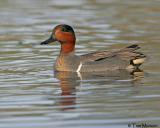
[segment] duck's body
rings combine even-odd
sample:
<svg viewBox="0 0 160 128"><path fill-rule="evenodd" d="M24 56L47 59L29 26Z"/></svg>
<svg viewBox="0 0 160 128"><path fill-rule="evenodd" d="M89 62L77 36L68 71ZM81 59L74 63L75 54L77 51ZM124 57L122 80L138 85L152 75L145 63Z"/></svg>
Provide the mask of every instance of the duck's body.
<svg viewBox="0 0 160 128"><path fill-rule="evenodd" d="M47 40L41 43L42 44L47 44L54 41L57 41L61 43L61 49L60 54L57 58L54 67L56 71L62 71L81 72L96 72L112 70L123 69L131 69L133 70L138 68L144 61L145 57L142 53L138 52L135 51L140 48L138 45L132 45L128 47L119 50L107 51L100 51L83 55L79 56L78 57L75 53L75 44L76 40L74 31L73 31L72 27L71 27L67 25L59 25L54 28L54 29L52 33L52 36Z"/></svg>

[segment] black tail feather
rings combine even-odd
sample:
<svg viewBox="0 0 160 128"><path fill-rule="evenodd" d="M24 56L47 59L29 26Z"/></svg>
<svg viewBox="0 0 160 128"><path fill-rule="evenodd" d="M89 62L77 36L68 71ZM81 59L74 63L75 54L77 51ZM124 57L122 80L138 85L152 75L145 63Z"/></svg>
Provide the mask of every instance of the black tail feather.
<svg viewBox="0 0 160 128"><path fill-rule="evenodd" d="M141 48L136 44L134 44L127 47L128 48L137 49Z"/></svg>

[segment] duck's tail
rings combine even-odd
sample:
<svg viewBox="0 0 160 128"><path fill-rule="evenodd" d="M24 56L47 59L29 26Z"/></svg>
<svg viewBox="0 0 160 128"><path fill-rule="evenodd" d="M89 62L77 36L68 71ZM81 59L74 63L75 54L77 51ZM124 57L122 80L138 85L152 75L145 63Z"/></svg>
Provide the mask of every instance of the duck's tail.
<svg viewBox="0 0 160 128"><path fill-rule="evenodd" d="M133 45L132 45L128 47L126 47L126 51L127 50L133 53L134 57L133 55L132 58L130 61L130 67L133 67L135 69L139 68L140 65L144 63L146 57L143 53L135 51L138 49L139 49L141 48L137 45L135 44Z"/></svg>

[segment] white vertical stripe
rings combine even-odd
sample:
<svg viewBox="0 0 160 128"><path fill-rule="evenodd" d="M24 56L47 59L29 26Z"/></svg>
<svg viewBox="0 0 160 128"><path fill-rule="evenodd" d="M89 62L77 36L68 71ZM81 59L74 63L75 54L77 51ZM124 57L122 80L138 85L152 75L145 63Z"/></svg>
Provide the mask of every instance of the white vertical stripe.
<svg viewBox="0 0 160 128"><path fill-rule="evenodd" d="M81 61L80 63L76 71L76 72L80 72L82 65Z"/></svg>

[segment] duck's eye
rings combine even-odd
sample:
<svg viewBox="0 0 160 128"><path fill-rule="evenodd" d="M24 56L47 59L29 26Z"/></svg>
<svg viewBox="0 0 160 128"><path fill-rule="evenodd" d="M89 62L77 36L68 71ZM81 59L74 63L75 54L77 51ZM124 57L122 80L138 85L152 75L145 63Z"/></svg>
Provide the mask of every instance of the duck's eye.
<svg viewBox="0 0 160 128"><path fill-rule="evenodd" d="M66 32L73 32L73 30L70 26L66 25L64 25L61 29L61 31Z"/></svg>
<svg viewBox="0 0 160 128"><path fill-rule="evenodd" d="M63 27L61 30L64 32L69 32L67 28Z"/></svg>

